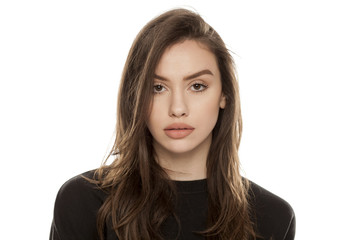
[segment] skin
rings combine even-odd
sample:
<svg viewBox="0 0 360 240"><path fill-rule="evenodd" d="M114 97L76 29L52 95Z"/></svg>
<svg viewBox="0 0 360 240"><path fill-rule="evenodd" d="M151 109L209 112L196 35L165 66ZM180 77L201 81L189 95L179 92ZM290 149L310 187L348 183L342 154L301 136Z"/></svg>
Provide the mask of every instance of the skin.
<svg viewBox="0 0 360 240"><path fill-rule="evenodd" d="M216 61L215 55L204 46L193 40L185 40L185 41L169 47L163 54L155 70L154 87L154 95L149 118L147 122L147 125L154 139L153 144L156 155L156 159L173 180L194 180L206 178L206 161L212 139L212 131L218 119L219 109L225 107L226 101L222 93L221 78L219 70ZM194 128L193 132L189 135L180 139L175 139L168 137L165 133L164 129L174 123L186 123ZM194 77L197 72L199 76Z"/></svg>

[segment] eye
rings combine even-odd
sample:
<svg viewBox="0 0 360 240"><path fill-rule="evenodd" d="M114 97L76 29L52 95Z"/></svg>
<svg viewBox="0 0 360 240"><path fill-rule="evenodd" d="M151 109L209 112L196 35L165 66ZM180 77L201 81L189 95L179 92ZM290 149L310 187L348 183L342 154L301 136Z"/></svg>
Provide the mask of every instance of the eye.
<svg viewBox="0 0 360 240"><path fill-rule="evenodd" d="M196 92L201 92L207 89L208 86L204 84L199 83L195 83L191 86L191 90L195 91Z"/></svg>
<svg viewBox="0 0 360 240"><path fill-rule="evenodd" d="M155 84L153 88L153 93L157 94L162 93L165 89L165 87L160 84Z"/></svg>

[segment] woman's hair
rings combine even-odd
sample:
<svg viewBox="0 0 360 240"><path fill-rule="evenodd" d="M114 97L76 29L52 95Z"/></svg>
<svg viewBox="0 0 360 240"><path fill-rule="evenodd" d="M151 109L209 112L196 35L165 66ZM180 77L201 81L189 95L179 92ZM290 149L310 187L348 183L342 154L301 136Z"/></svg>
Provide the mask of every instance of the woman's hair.
<svg viewBox="0 0 360 240"><path fill-rule="evenodd" d="M106 160L98 170L94 181L102 189L109 193L98 213L97 226L102 240L105 227L112 227L119 239L161 239L160 226L169 215L174 214L173 208L176 197L176 187L155 159L152 143L153 139L146 125L152 102L155 69L164 51L171 46L186 40L194 40L206 47L215 55L221 76L222 91L226 98L226 109L220 109L218 120L213 130L212 141L207 159L208 209L207 229L200 233L208 239L255 239L255 233L248 198L249 182L240 176L238 150L242 129L242 124L238 86L232 57L217 32L196 13L185 9L176 9L164 13L149 22L139 33L134 41L127 58L124 68L118 95L116 133L115 141L107 160L111 156L115 156L114 161L106 166Z"/></svg>

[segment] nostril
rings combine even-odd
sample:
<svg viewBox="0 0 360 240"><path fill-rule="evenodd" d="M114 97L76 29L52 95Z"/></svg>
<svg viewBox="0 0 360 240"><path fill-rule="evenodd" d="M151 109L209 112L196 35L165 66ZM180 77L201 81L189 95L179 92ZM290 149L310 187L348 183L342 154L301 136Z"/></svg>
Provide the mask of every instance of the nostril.
<svg viewBox="0 0 360 240"><path fill-rule="evenodd" d="M181 117L186 115L186 113L179 113L181 114L175 113L170 114L175 117Z"/></svg>

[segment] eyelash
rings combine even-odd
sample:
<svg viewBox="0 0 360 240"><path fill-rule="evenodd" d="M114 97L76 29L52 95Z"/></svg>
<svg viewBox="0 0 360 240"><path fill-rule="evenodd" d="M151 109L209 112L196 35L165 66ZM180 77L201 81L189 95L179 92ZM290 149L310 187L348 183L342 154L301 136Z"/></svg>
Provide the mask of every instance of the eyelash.
<svg viewBox="0 0 360 240"><path fill-rule="evenodd" d="M190 86L193 87L195 85L200 85L200 87L204 88L201 90L194 90L195 93L200 93L204 91L208 88L208 85L201 83L196 83L196 82ZM157 92L155 89L156 87L161 86L162 88L166 88L165 87L163 84L159 83L158 83L154 85L154 89L153 93L156 94L160 94L163 92Z"/></svg>

